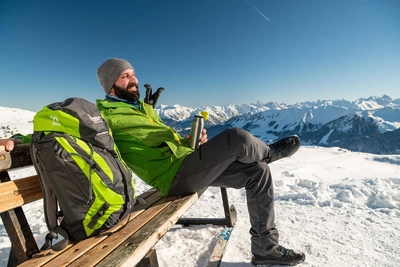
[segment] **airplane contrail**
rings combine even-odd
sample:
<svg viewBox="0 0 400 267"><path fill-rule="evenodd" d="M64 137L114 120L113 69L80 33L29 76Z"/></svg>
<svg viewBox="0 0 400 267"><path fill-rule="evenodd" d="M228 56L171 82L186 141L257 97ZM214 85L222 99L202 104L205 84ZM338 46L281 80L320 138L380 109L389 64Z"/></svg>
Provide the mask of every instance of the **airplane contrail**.
<svg viewBox="0 0 400 267"><path fill-rule="evenodd" d="M268 17L267 17L253 5L249 2L246 0L245 1L254 9L268 21L269 21Z"/></svg>

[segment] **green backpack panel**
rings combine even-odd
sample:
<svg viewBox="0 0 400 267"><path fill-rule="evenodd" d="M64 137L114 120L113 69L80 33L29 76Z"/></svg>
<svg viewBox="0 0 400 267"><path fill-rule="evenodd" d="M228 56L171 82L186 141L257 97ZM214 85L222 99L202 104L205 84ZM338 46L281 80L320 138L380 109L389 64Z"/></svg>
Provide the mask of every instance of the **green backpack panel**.
<svg viewBox="0 0 400 267"><path fill-rule="evenodd" d="M45 107L34 116L34 131L31 144L31 153L33 162L40 179L44 196L45 217L49 232L43 249L51 247L55 250L63 249L70 241L79 241L91 236L97 235L114 226L129 215L135 200L134 182L132 178L132 173L123 161L111 135L108 126L95 105L81 98L69 98L62 102L53 103ZM52 239L57 238L59 233L66 240L52 246Z"/></svg>

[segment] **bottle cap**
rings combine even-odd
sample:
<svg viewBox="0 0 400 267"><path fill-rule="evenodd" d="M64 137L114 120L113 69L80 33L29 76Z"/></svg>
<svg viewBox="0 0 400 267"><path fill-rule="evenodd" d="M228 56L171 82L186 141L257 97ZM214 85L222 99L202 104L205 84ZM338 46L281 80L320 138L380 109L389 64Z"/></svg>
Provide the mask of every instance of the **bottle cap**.
<svg viewBox="0 0 400 267"><path fill-rule="evenodd" d="M206 111L202 111L199 113L203 116L204 120L207 120L209 116L208 112Z"/></svg>

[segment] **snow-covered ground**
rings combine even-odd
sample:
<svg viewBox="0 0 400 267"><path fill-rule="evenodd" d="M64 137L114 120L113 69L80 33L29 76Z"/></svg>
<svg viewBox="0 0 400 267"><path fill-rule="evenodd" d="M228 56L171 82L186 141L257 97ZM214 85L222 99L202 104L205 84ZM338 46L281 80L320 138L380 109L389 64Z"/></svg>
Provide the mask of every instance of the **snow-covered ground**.
<svg viewBox="0 0 400 267"><path fill-rule="evenodd" d="M340 148L302 147L291 157L270 164L274 179L276 206L276 223L280 233L281 244L286 247L304 251L306 255L306 261L298 266L400 266L400 155L378 155L351 152ZM185 227L176 226L166 234L156 246L160 266L170 267L175 266L206 266L214 245L222 228L209 225ZM238 213L238 219L223 257L221 267L232 267L251 266L249 223L244 190L228 189L230 202L235 205ZM209 217L224 216L219 188L209 188L187 213L187 217ZM46 228L43 217L42 202L38 201L24 207L38 243L42 245L46 232ZM6 266L10 245L7 235L2 223L0 223L0 266ZM138 194L149 187L136 178ZM35 172L31 168L18 172Z"/></svg>

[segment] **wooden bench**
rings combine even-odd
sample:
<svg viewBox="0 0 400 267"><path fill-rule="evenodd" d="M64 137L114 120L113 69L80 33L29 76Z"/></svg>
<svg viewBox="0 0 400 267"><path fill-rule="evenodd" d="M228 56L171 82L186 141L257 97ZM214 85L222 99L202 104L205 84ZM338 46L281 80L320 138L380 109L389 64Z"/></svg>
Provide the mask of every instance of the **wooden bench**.
<svg viewBox="0 0 400 267"><path fill-rule="evenodd" d="M126 225L126 220L109 231L120 230L110 235L105 235L89 238L74 244L69 244L64 250L56 252L52 250L39 251L38 247L21 206L43 198L38 175L11 180L8 171L13 169L32 165L30 156L29 145L18 145L11 153L5 152L4 147L0 147L0 212L3 223L11 242L11 248L8 266L122 266L158 266L156 251L153 247L171 227L178 223L186 225L193 224L205 224L224 225L231 228L236 220L236 212L234 206L229 206L225 187L221 189L225 214L225 218L206 218L180 219L183 214L193 205L200 196L202 192L180 197L163 197L156 189L151 189L138 196L144 200L135 206ZM226 243L218 241L210 258L209 266L218 266ZM11 168L9 160L11 156L12 161Z"/></svg>

